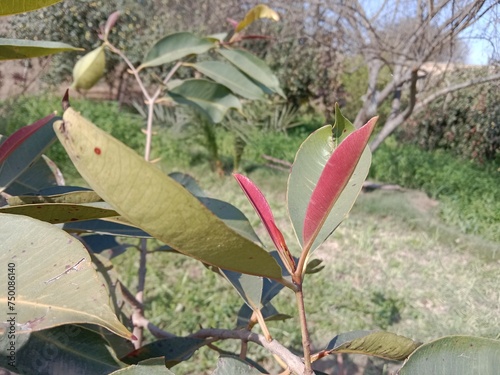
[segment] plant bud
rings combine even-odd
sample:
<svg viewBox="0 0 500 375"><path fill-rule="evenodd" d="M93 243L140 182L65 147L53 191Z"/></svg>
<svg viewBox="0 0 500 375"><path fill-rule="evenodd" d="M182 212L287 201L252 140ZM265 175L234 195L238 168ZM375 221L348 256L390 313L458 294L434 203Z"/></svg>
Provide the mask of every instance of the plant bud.
<svg viewBox="0 0 500 375"><path fill-rule="evenodd" d="M93 87L103 75L105 70L105 56L104 47L102 46L88 53L77 61L73 70L73 80L72 89L83 89L87 90Z"/></svg>

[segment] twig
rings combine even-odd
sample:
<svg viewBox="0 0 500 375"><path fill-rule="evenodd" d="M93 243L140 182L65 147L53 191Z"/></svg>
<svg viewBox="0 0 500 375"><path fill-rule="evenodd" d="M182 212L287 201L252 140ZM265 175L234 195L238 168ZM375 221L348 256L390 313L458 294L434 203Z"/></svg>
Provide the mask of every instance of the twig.
<svg viewBox="0 0 500 375"><path fill-rule="evenodd" d="M132 316L132 320L134 327L146 328L150 331L152 335L158 338L172 338L177 336L173 334L163 330L153 324L145 318L143 314L135 313ZM123 296L127 303L129 303L135 311L143 311L143 307L142 303L138 301L128 289L120 282L118 282Z"/></svg>
<svg viewBox="0 0 500 375"><path fill-rule="evenodd" d="M307 324L305 308L302 290L302 286L300 286L299 290L294 293L296 297L301 329L302 337L302 342L304 354L304 358L305 368L303 374L306 375L312 375L313 373L311 365L311 344ZM297 269L297 273L301 270Z"/></svg>
<svg viewBox="0 0 500 375"><path fill-rule="evenodd" d="M300 358L291 352L285 347L275 340L268 342L264 336L244 330L209 329L201 329L201 330L189 336L190 337L205 339L203 338L235 339L253 342L260 345L283 360L288 365L290 370L296 375L300 375L304 374L305 368L304 364Z"/></svg>

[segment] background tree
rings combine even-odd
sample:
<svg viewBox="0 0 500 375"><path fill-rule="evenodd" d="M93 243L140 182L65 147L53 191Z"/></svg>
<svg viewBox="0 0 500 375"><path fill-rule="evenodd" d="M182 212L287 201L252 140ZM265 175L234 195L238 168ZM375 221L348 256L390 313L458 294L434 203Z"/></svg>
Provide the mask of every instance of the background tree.
<svg viewBox="0 0 500 375"><path fill-rule="evenodd" d="M368 70L368 87L363 98L363 104L356 117L355 123L357 127L376 112L384 102L391 101L391 109L385 124L371 145L374 150L382 143L384 139L414 113L420 112L431 102L454 91L473 85L499 79L500 74L494 71L482 76L451 84L446 82L447 75L444 69L437 73L435 67L425 66L430 62L440 61L448 64L454 62L460 54L462 44L456 40L461 33L471 28L498 6L496 1L479 0L449 1L408 1L382 2L376 8L371 1L339 1L333 0L324 3L324 7L331 10L327 22L332 32L345 38L344 50L346 54L362 55ZM378 87L379 79L385 66L391 70L391 78L382 87ZM429 89L436 86L438 90Z"/></svg>

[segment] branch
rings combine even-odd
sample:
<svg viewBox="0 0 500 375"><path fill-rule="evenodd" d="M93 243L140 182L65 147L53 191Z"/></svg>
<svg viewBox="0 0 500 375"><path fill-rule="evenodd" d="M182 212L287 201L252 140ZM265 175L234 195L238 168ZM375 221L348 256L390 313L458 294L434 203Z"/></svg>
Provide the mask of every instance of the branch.
<svg viewBox="0 0 500 375"><path fill-rule="evenodd" d="M482 84L493 81L500 80L500 73L495 74L487 77L477 78L466 81L456 85L451 86L431 94L424 99L420 101L413 106L411 105L401 114L386 122L381 132L376 137L374 141L370 145L371 150L373 151L380 146L380 145L385 139L389 135L408 118L413 114L419 113L421 111L432 102L441 97L451 93L457 91L476 85Z"/></svg>
<svg viewBox="0 0 500 375"><path fill-rule="evenodd" d="M277 355L280 358L287 364L292 372L297 375L303 375L305 368L304 364L300 358L291 352L285 347L275 340L268 342L264 336L244 330L211 329L203 329L189 336L191 337L203 339L207 338L228 339L235 339L253 342L263 347L273 354Z"/></svg>

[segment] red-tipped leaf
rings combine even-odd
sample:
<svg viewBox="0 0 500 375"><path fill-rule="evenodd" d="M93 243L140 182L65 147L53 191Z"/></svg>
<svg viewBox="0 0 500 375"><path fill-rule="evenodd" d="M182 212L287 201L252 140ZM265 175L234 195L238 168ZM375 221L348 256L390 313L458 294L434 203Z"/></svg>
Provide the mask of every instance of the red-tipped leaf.
<svg viewBox="0 0 500 375"><path fill-rule="evenodd" d="M311 245L321 228L332 208L347 184L353 173L366 146L377 121L377 116L368 121L364 126L350 134L338 147L334 152L326 164L310 199L306 212L303 229L303 241L305 249Z"/></svg>
<svg viewBox="0 0 500 375"><path fill-rule="evenodd" d="M270 207L262 192L258 188L250 179L240 174L233 174L233 175L246 195L264 224L284 263L291 274L295 269L295 262L286 245L283 235L276 225L275 220Z"/></svg>
<svg viewBox="0 0 500 375"><path fill-rule="evenodd" d="M55 115L51 114L44 118L39 120L32 124L21 128L15 132L4 141L0 146L0 164L2 164L12 152L16 150L17 148L37 131L49 122Z"/></svg>

